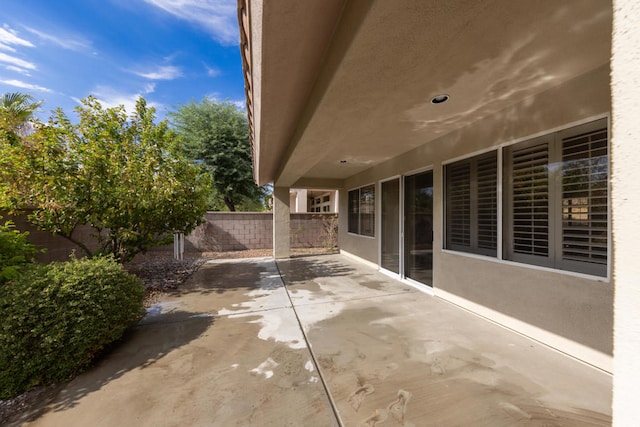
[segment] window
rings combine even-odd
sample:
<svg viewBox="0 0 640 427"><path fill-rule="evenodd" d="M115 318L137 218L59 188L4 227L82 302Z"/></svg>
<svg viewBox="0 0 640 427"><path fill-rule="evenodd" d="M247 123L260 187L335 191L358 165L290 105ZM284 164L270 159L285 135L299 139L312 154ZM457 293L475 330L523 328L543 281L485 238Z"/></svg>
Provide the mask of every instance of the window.
<svg viewBox="0 0 640 427"><path fill-rule="evenodd" d="M549 152L550 145L549 137L543 137L540 141L536 140L507 148L507 172L505 176L509 181L507 188L509 196L509 209L506 216L509 227L511 245L508 257L512 259L536 264L540 263L547 264L541 257L547 257L549 253Z"/></svg>
<svg viewBox="0 0 640 427"><path fill-rule="evenodd" d="M608 142L606 119L565 130L511 146L505 149L505 204L504 208L505 226L505 258L516 261L603 276L607 274L608 224Z"/></svg>
<svg viewBox="0 0 640 427"><path fill-rule="evenodd" d="M498 244L498 227L503 227L503 258L513 261L602 276L607 276L609 234L608 219L608 139L606 118L594 122L556 132L506 147L503 154L503 165L497 165L497 151L487 153L446 165L443 170L445 182L445 220L444 247L450 250L496 256ZM503 222L499 225L497 216L498 167L503 167Z"/></svg>
<svg viewBox="0 0 640 427"><path fill-rule="evenodd" d="M453 163L445 166L446 194L445 215L446 219L445 248L461 251L496 256L497 248L497 151L485 154Z"/></svg>
<svg viewBox="0 0 640 427"><path fill-rule="evenodd" d="M373 184L349 191L348 196L349 211L348 218L348 232L373 237L375 226L375 187Z"/></svg>

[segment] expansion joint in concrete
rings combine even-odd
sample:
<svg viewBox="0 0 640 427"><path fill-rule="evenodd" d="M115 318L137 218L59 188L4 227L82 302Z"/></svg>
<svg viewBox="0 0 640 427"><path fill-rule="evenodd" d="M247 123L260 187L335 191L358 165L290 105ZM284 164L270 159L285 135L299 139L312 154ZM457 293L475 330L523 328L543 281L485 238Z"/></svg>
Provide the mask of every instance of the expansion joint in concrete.
<svg viewBox="0 0 640 427"><path fill-rule="evenodd" d="M341 419L335 402L331 394L326 380L316 357L310 343L297 311L285 282L276 259L275 261L276 267L292 309L310 355L313 363L317 372L333 413L338 426L343 427L345 426Z"/></svg>

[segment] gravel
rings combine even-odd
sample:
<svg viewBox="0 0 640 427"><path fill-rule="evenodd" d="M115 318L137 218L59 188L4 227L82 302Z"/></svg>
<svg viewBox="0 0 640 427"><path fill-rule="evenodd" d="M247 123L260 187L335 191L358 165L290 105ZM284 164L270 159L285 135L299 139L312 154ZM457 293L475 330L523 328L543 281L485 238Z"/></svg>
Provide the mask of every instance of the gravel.
<svg viewBox="0 0 640 427"><path fill-rule="evenodd" d="M141 278L147 291L145 299L145 305L147 306L157 301L164 292L171 289L175 289L192 275L207 259L198 255L186 255L182 261L178 261L174 259L171 253L159 253L150 255L140 256L131 262L124 266L129 272Z"/></svg>
<svg viewBox="0 0 640 427"><path fill-rule="evenodd" d="M165 291L175 289L184 282L203 264L208 260L213 259L244 258L264 257L272 255L270 249L258 249L232 252L220 252L186 253L181 261L175 260L172 252L164 251L154 251L137 257L131 262L124 266L131 273L141 278L147 291L145 302L147 306L156 302Z"/></svg>

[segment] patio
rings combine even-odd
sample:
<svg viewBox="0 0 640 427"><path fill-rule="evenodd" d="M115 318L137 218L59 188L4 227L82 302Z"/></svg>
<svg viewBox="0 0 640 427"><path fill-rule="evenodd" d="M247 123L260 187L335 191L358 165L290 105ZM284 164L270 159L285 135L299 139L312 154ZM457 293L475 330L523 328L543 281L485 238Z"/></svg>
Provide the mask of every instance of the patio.
<svg viewBox="0 0 640 427"><path fill-rule="evenodd" d="M154 306L126 342L94 368L68 384L48 406L44 414L25 425L42 426L94 425L285 426L373 425L436 426L471 425L511 426L516 425L574 426L610 425L612 376L400 282L339 254L274 261L270 258L209 261L185 285Z"/></svg>

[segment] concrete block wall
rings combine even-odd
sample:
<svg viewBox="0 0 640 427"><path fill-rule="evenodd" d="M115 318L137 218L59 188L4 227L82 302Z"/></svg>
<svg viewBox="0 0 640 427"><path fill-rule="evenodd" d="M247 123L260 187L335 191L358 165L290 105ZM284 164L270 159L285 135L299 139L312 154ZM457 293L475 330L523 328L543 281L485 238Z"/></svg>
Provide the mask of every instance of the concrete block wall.
<svg viewBox="0 0 640 427"><path fill-rule="evenodd" d="M315 213L293 213L290 217L291 239L291 248L318 247L337 246L337 214ZM336 228L336 232L332 237L327 233L327 229L331 226L332 218Z"/></svg>
<svg viewBox="0 0 640 427"><path fill-rule="evenodd" d="M230 251L252 249L271 249L273 244L273 232L272 213L244 212L240 213L226 212L208 212L205 216L205 222L194 230L191 234L185 237L185 251ZM322 247L327 245L327 235L324 230L331 218L336 218L335 214L292 213L290 218L291 236L291 248ZM337 245L335 238L333 245Z"/></svg>
<svg viewBox="0 0 640 427"><path fill-rule="evenodd" d="M209 251L216 252L255 249L271 249L273 244L273 233L272 212L207 212L205 216L205 222L199 226L189 235L185 237L185 252L202 252ZM333 218L337 224L337 215L325 213L292 213L290 219L292 248L327 247L327 236L324 226ZM5 213L0 213L4 217L2 221L11 220L15 222L17 229L30 232L29 241L48 250L38 257L41 262L66 261L73 250L80 256L84 255L83 251L67 239L38 230L29 223L25 216L10 216ZM92 229L87 226L80 226L75 236L84 242L88 242L92 249L97 247L95 238L91 237ZM173 251L173 244L156 248L153 250ZM337 232L333 244L337 247Z"/></svg>
<svg viewBox="0 0 640 427"><path fill-rule="evenodd" d="M272 214L255 212L207 212L205 216L205 222L196 228L192 233L185 237L185 251L231 251L253 249L272 248Z"/></svg>
<svg viewBox="0 0 640 427"><path fill-rule="evenodd" d="M68 260L71 253L74 251L79 258L85 256L85 252L79 246L67 239L38 229L29 222L26 214L14 216L10 215L3 211L0 211L0 220L3 224L7 221L11 221L15 224L15 228L20 231L29 233L28 240L32 243L41 248L46 248L45 252L38 254L37 258L39 262L47 263L55 261L64 261ZM93 236L94 230L88 226L84 225L76 228L73 234L73 238L84 243L90 250L94 251L99 247L97 239Z"/></svg>

